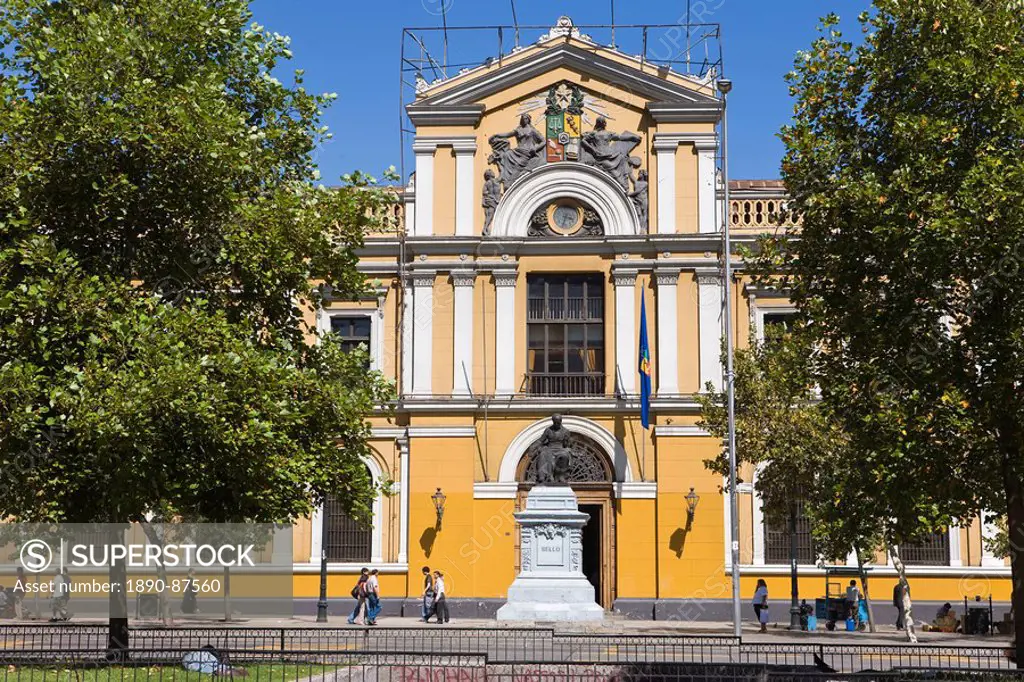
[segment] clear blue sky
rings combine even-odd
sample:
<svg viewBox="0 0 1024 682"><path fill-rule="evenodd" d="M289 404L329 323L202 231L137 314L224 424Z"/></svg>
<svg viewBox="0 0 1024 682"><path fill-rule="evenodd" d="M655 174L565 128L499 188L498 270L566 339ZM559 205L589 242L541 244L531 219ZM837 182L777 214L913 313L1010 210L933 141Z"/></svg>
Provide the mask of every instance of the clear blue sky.
<svg viewBox="0 0 1024 682"><path fill-rule="evenodd" d="M338 101L328 110L326 122L336 137L317 152L324 183L333 184L342 173L357 169L378 175L387 165L399 165L400 46L403 27L441 26L441 2L446 3L448 27L511 24L511 0L253 0L254 17L269 30L290 36L295 59L289 67L306 69L306 85L311 91L339 93ZM868 7L868 0L691 0L692 21L721 23L726 73L736 82L730 101L730 175L734 178L776 178L783 149L775 134L791 115L792 105L783 76L792 66L795 53L810 46L819 17L831 10L840 14L849 38L860 37L854 17ZM571 16L577 24L610 24L611 0L515 0L518 23L551 26L561 13ZM615 0L616 24L685 24L686 0ZM469 55L479 60L497 52L497 32L472 33L449 31L449 64L458 63ZM648 54L656 55L674 40L665 29L648 33ZM639 32L620 31L616 41L629 53L639 53ZM441 61L440 33L429 35L431 54ZM611 37L594 33L602 44ZM505 34L506 52L513 37Z"/></svg>

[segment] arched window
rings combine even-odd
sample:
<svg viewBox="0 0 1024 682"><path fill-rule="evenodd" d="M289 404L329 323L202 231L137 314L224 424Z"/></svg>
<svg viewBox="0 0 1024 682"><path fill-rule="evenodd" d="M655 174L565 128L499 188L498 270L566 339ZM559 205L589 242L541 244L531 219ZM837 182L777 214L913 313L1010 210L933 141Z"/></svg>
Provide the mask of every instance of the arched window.
<svg viewBox="0 0 1024 682"><path fill-rule="evenodd" d="M573 433L572 449L573 453L570 463L568 479L569 483L609 483L613 481L613 474L607 458L602 448L588 437L577 433ZM537 471L536 453L523 458L518 479L522 483L535 483L537 479Z"/></svg>
<svg viewBox="0 0 1024 682"><path fill-rule="evenodd" d="M324 520L327 524L326 550L328 562L362 562L366 563L371 562L373 525L372 520L364 522L358 521L348 516L332 496L328 496L324 505ZM368 467L366 467L367 480L372 481L373 477Z"/></svg>

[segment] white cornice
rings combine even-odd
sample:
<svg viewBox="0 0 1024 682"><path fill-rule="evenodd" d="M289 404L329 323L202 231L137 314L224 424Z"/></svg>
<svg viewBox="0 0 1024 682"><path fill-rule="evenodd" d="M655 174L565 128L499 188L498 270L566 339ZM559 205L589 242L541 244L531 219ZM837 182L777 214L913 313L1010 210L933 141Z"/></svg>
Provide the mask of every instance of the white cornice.
<svg viewBox="0 0 1024 682"><path fill-rule="evenodd" d="M658 437L702 437L711 435L707 431L695 425L655 425L655 435Z"/></svg>
<svg viewBox="0 0 1024 682"><path fill-rule="evenodd" d="M721 106L717 104L689 105L681 105L671 102L648 102L647 109L653 119L658 123L693 122L717 122L721 116Z"/></svg>
<svg viewBox="0 0 1024 682"><path fill-rule="evenodd" d="M406 427L372 427L371 432L371 438L376 439L396 439L406 437Z"/></svg>
<svg viewBox="0 0 1024 682"><path fill-rule="evenodd" d="M960 577L965 576L980 577L984 576L997 577L1010 577L1011 571L1009 566L996 567L974 566L941 566L907 565L906 572L909 577L921 577L925 576L940 577ZM792 572L789 564L756 565L750 564L741 564L740 573L746 575L788 575ZM894 577L898 575L895 569L891 566L878 566L872 565L865 567L869 578L882 576L887 577ZM800 575L824 576L825 570L817 565L799 565L799 571Z"/></svg>
<svg viewBox="0 0 1024 682"><path fill-rule="evenodd" d="M614 485L615 496L621 499L657 499L657 482L617 482Z"/></svg>
<svg viewBox="0 0 1024 682"><path fill-rule="evenodd" d="M409 426L408 431L409 437L422 438L428 438L432 437L441 438L476 437L476 429L472 426Z"/></svg>
<svg viewBox="0 0 1024 682"><path fill-rule="evenodd" d="M381 574L403 574L408 573L408 564L392 563L375 563L371 562L361 563L327 563L328 574L349 574L358 575L362 568L377 568ZM320 562L314 563L294 563L292 569L294 574L315 574L320 572Z"/></svg>
<svg viewBox="0 0 1024 682"><path fill-rule="evenodd" d="M515 499L518 488L518 483L514 482L480 482L474 483L473 492L474 499Z"/></svg>
<svg viewBox="0 0 1024 682"><path fill-rule="evenodd" d="M457 126L461 125L474 126L478 124L485 110L483 105L427 106L412 104L405 107L410 120L416 128L434 126Z"/></svg>

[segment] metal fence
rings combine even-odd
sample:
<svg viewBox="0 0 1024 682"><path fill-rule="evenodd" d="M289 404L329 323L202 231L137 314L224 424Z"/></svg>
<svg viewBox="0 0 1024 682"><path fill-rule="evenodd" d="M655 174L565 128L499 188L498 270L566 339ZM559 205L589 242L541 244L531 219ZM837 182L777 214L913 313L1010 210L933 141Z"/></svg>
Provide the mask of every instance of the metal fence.
<svg viewBox="0 0 1024 682"><path fill-rule="evenodd" d="M249 678L269 680L506 680L510 681L587 679L600 680L709 680L840 679L860 672L858 679L1023 680L1001 646L956 647L952 646L794 643L790 644L744 643L733 637L711 636L562 633L549 628L204 628L132 629L130 661L114 665L106 662L107 628L87 625L33 626L0 626L0 679L16 681L70 679L55 676L60 670L87 670L88 674L70 680L200 679L194 675L186 677L182 664L185 656L211 646L220 653L226 666L245 668Z"/></svg>

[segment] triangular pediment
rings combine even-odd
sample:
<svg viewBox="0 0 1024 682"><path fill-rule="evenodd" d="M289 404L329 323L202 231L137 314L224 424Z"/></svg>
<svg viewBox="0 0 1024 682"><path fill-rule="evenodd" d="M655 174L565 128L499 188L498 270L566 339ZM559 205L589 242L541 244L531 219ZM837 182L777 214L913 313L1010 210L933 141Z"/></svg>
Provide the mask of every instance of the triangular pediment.
<svg viewBox="0 0 1024 682"><path fill-rule="evenodd" d="M611 85L646 103L646 108L657 118L662 115L680 120L717 120L720 112L720 101L711 94L714 83L701 81L653 66L606 48L598 49L576 40L562 40L534 46L511 56L500 62L495 61L429 87L406 109L412 119L428 113L434 117L446 111L455 116L479 116L483 110L481 101L551 72L567 70Z"/></svg>

